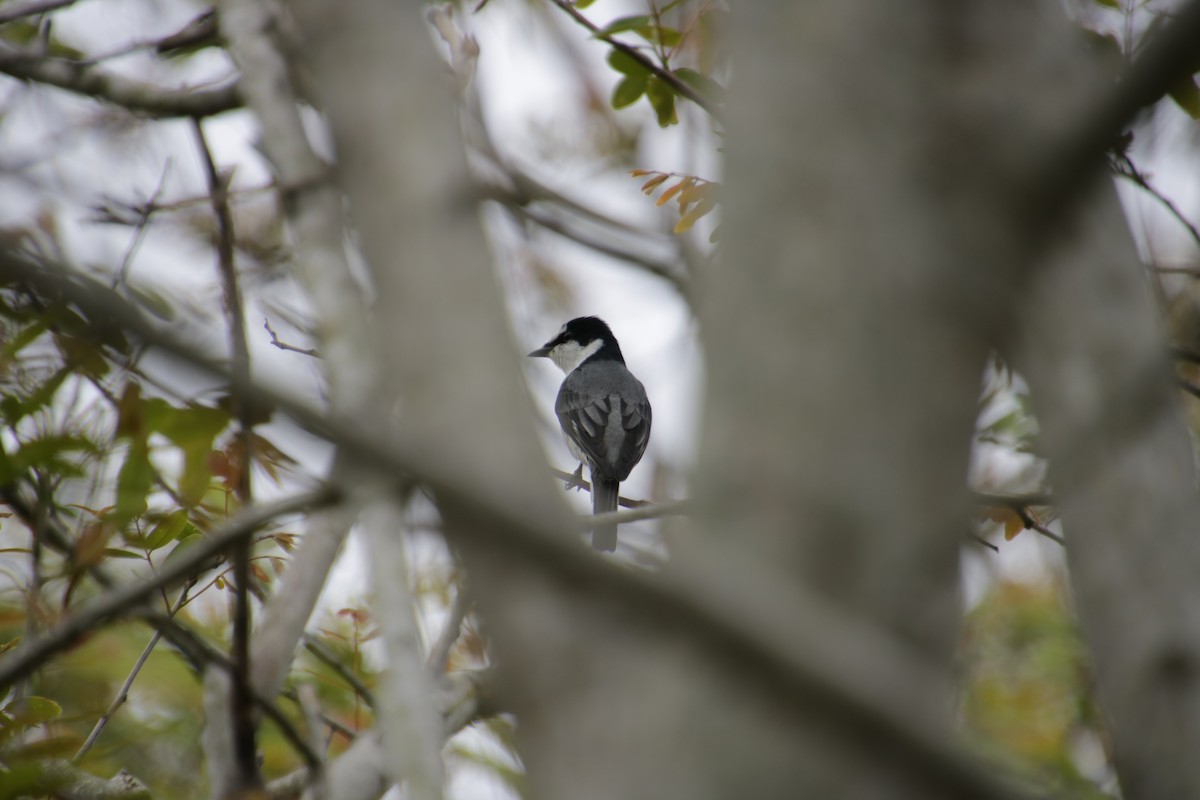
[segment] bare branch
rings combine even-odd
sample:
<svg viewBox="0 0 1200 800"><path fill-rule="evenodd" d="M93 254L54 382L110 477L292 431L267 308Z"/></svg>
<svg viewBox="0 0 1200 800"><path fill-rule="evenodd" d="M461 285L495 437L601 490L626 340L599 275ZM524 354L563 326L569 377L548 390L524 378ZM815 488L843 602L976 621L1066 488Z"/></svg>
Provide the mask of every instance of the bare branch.
<svg viewBox="0 0 1200 800"><path fill-rule="evenodd" d="M232 693L229 699L236 760L243 789L261 785L257 762L256 727L252 704L249 699L250 685L249 641L251 626L249 596L250 571L249 558L249 539L240 542L232 548L234 599L231 651L233 666ZM250 382L250 355L246 336L245 311L236 268L233 221L227 199L228 177L219 173L204 134L202 120L193 118L192 126L205 172L217 229L218 272L223 291L231 356L231 372L238 380ZM237 437L242 450L243 467L233 490L241 507L248 507L252 501L251 486L253 472L252 413L247 402L235 395L233 405L234 416L238 421ZM218 720L209 718L207 725L220 724Z"/></svg>
<svg viewBox="0 0 1200 800"><path fill-rule="evenodd" d="M120 106L130 111L143 113L158 117L201 117L215 115L240 107L242 103L239 86L236 82L214 89L172 88L154 85L121 76L89 63L21 51L3 44L0 48L0 72L19 79L32 81L53 86Z"/></svg>
<svg viewBox="0 0 1200 800"><path fill-rule="evenodd" d="M80 769L68 761L55 759L37 763L34 767L37 773L37 781L44 789L39 793L32 787L26 796L45 793L62 800L150 800L151 794L144 784L126 770L122 770L113 778L105 780Z"/></svg>
<svg viewBox="0 0 1200 800"><path fill-rule="evenodd" d="M578 473L569 473L551 467L550 472L567 483L567 488L576 488L591 492L591 484ZM635 509L651 505L650 501L619 497L618 502L619 506L626 508Z"/></svg>
<svg viewBox="0 0 1200 800"><path fill-rule="evenodd" d="M126 702L133 683L164 633L162 629L156 631L138 658L110 705L100 717L84 742L70 761L76 764L89 751L116 711ZM173 617L183 605L187 597L189 590L194 583L194 579L186 583L168 614Z"/></svg>
<svg viewBox="0 0 1200 800"><path fill-rule="evenodd" d="M129 330L231 382L233 391L279 406L304 426L334 441L361 465L392 476L417 474L430 484L442 500L491 523L485 528L461 527L454 532L465 541L491 548L502 542L508 554L571 583L580 591L595 592L627 607L648 622L658 622L688 636L721 659L737 657L748 686L769 696L774 703L797 704L814 714L813 697L820 697L823 713L855 721L894 744L897 752L960 794L986 800L1027 796L995 783L974 760L908 712L912 697L899 698L889 690L899 681L911 687L913 697L932 677L924 660L899 641L801 587L761 575L759 591L750 598L715 575L683 567L671 575L650 575L624 569L598 558L540 518L530 518L524 504L505 495L482 496L456 478L433 452L414 453L389 446L375 433L316 412L290 396L253 385L237 385L224 367L172 336L149 325L121 299L103 288L82 291L80 282L58 273L32 269L10 258L0 258L0 274L57 292L92 313L93 319L126 324ZM68 645L79 633L79 621L8 656L0 666L0 687ZM129 602L122 599L87 611L86 624L102 621ZM737 553L717 558L726 574L760 574L760 569L739 571ZM751 607L756 598L791 598L767 608ZM206 549L220 553L229 543L215 541ZM780 608L788 610L788 620L776 620ZM784 627L793 633L788 637L777 636Z"/></svg>
<svg viewBox="0 0 1200 800"><path fill-rule="evenodd" d="M373 693L362 681L359 677L349 670L325 644L315 637L305 633L304 640L304 646L307 651L332 670L357 693L369 707L374 708L375 700Z"/></svg>
<svg viewBox="0 0 1200 800"><path fill-rule="evenodd" d="M448 618L437 640L431 648L426 663L428 671L435 676L440 675L445 672L448 662L450 653L460 636L462 625L473 602L473 600L461 581L451 606Z"/></svg>
<svg viewBox="0 0 1200 800"><path fill-rule="evenodd" d="M581 527L586 528L610 523L616 523L620 524L670 516L686 516L692 513L692 504L688 500L661 503L647 503L627 511L618 511L590 516L580 516L579 521Z"/></svg>
<svg viewBox="0 0 1200 800"><path fill-rule="evenodd" d="M1178 80L1195 72L1200 65L1200 53L1195 46L1200 37L1200 0L1190 0L1146 44L1113 91L1105 93L1090 112L1076 115L1074 125L1046 150L1042 159L1035 159L1028 180L1034 202L1026 204L1032 231L1056 229L1052 222L1058 219L1056 214L1076 202L1089 184L1088 180L1134 116L1143 108L1160 100Z"/></svg>
<svg viewBox="0 0 1200 800"><path fill-rule="evenodd" d="M313 357L319 357L319 351L314 348L300 348L281 341L270 324L269 319L264 319L264 329L269 333L272 345L281 350L299 353Z"/></svg>
<svg viewBox="0 0 1200 800"><path fill-rule="evenodd" d="M147 579L114 588L83 606L55 627L36 639L25 642L0 663L0 687L9 686L56 654L70 647L82 637L145 601L161 588L172 585L191 576L197 569L249 536L276 517L328 504L337 498L337 492L330 488L322 488L272 503L246 509L206 541L172 562L164 564L157 574Z"/></svg>
<svg viewBox="0 0 1200 800"><path fill-rule="evenodd" d="M1116 174L1129 180L1141 188L1163 206L1185 229L1196 245L1200 248L1200 231L1183 213L1173 201L1151 184L1148 177L1140 171L1129 156L1124 152L1111 158L1112 166Z"/></svg>
<svg viewBox="0 0 1200 800"><path fill-rule="evenodd" d="M0 12L0 25L26 17L38 15L73 5L78 0L33 0L29 2L11 5Z"/></svg>
<svg viewBox="0 0 1200 800"><path fill-rule="evenodd" d="M366 497L367 505L360 519L363 536L371 553L371 583L376 604L387 612L375 615L386 666L378 680L379 707L376 715L384 744L392 759L385 772L394 782L405 781L407 796L427 800L437 800L442 794L441 724L431 703L432 682L420 655L421 647L414 600L408 587L409 573L400 497L391 492L382 491Z"/></svg>

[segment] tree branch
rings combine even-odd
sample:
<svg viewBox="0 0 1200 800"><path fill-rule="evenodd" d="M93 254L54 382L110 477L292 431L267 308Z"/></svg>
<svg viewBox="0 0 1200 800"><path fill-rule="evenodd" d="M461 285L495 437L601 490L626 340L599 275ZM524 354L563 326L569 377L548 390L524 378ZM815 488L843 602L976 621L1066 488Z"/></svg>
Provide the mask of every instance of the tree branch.
<svg viewBox="0 0 1200 800"><path fill-rule="evenodd" d="M236 82L214 89L169 88L146 83L121 76L89 63L21 51L6 45L0 45L0 72L16 78L53 86L155 117L200 117L216 115L240 107L242 103L239 86Z"/></svg>
<svg viewBox="0 0 1200 800"><path fill-rule="evenodd" d="M564 11L579 24L591 32L593 36L633 59L667 85L677 94L690 100L704 110L717 122L723 123L723 115L720 109L667 69L657 64L636 48L624 43L610 35L602 34L601 29L583 15L567 0L551 0L552 3Z"/></svg>
<svg viewBox="0 0 1200 800"><path fill-rule="evenodd" d="M261 785L257 762L256 725L253 705L250 700L250 660L249 643L251 626L249 597L250 569L250 544L247 537L232 548L234 596L231 654L234 669L231 677L230 714L237 766L243 791ZM245 311L235 261L234 229L227 196L228 178L219 173L203 131L203 121L193 118L192 126L205 172L217 233L218 274L223 290L223 299L231 357L231 372L239 380L249 382L251 376L250 355L246 336ZM252 501L253 449L253 415L247 402L234 395L233 415L238 422L237 436L241 449L242 468L237 476L234 492L240 507L248 507ZM217 724L216 720L209 719L207 724Z"/></svg>
<svg viewBox="0 0 1200 800"><path fill-rule="evenodd" d="M25 17L38 15L73 5L78 0L33 0L29 2L10 5L0 12L0 24L5 24Z"/></svg>
<svg viewBox="0 0 1200 800"><path fill-rule="evenodd" d="M245 539L276 517L331 503L339 496L332 488L323 488L245 510L207 540L173 562L165 563L155 575L147 579L114 588L86 604L37 639L26 641L0 663L0 687L6 687L28 674L54 655L70 647L83 636L142 603L161 588L172 585L191 576L200 567Z"/></svg>
<svg viewBox="0 0 1200 800"><path fill-rule="evenodd" d="M694 564L664 576L627 570L598 558L540 518L530 518L526 507L514 497L476 494L474 487L462 485L434 451L401 450L389 446L377 433L319 413L289 395L235 382L227 369L167 332L150 326L120 298L103 288L85 290L79 280L0 257L0 277L14 278L67 297L100 325L124 322L129 331L231 382L233 391L278 406L304 426L336 443L361 466L389 475L420 475L444 501L490 522L486 527L457 529L458 536L482 548L502 545L510 556L625 607L642 618L684 634L719 660L736 658L747 685L778 703L797 706L804 714L821 713L876 733L900 755L961 795L996 800L1029 796L994 782L973 759L907 711L912 698L898 698L890 689L900 682L916 691L932 679L925 661L894 638L791 582L780 582L758 569L739 571L740 558L735 552L714 559L723 566L716 574L701 574ZM69 644L79 633L80 622L74 617L54 631L52 640L30 643L0 664L0 686ZM720 575L756 574L760 589L750 598ZM110 599L102 608L88 609L84 626L104 619L130 601ZM756 598L773 598L771 607L752 606ZM213 552L221 552L228 542L208 545ZM779 609L788 609L788 620L777 620ZM790 637L779 637L779 629L792 630Z"/></svg>
<svg viewBox="0 0 1200 800"><path fill-rule="evenodd" d="M133 683L163 634L163 630L156 630L138 658L113 700L98 720L82 745L71 759L71 763L78 763L91 748L114 714L128 700L128 695ZM182 606L195 579L185 584L176 601L168 611L168 615L173 617Z"/></svg>
<svg viewBox="0 0 1200 800"><path fill-rule="evenodd" d="M1076 202L1090 183L1089 179L1134 116L1143 108L1160 100L1179 79L1192 75L1200 66L1200 50L1195 46L1200 37L1200 0L1191 0L1148 42L1123 76L1115 91L1107 94L1089 113L1075 115L1076 124L1064 135L1047 147L1041 160L1035 159L1028 180L1034 202L1027 206L1032 231L1045 231L1050 222L1058 219L1057 213Z"/></svg>

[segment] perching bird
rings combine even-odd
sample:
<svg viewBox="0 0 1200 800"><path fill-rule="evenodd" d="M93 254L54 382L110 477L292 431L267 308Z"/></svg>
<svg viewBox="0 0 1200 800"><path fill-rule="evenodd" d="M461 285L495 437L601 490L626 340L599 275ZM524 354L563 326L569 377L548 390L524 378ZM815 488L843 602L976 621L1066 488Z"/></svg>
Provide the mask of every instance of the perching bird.
<svg viewBox="0 0 1200 800"><path fill-rule="evenodd" d="M651 408L643 385L627 369L619 344L606 323L595 317L580 317L567 322L554 337L541 348L530 353L529 357L549 357L566 375L555 402L555 411L572 454L581 462L577 475L582 476L582 466L586 463L591 471L593 515L617 510L620 481L625 481L646 450L651 428ZM596 526L593 531L593 548L604 551L615 551L617 540L616 524Z"/></svg>

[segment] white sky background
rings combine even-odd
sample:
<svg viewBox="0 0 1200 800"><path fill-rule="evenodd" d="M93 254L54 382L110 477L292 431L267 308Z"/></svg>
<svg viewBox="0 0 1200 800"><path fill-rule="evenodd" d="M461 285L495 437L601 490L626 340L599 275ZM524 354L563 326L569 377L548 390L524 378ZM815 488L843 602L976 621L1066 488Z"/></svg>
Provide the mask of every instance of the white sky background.
<svg viewBox="0 0 1200 800"><path fill-rule="evenodd" d="M586 73L606 99L617 78L604 62L607 50L555 9L519 0L492 0L483 11L458 22L479 41L478 85L491 131L501 152L551 188L634 225L668 230L675 220L671 205L658 210L624 171L637 166L721 179L703 114L681 102L684 124L662 132L644 100L614 116L626 131L640 130L636 158L616 169L597 161L591 143L597 128L581 107L580 77L556 33L564 30ZM551 337L565 320L585 313L600 316L612 325L631 369L646 385L654 410L654 429L647 457L622 488L623 495L654 498L655 463L666 465L669 476L657 500L686 496L682 475L694 456L702 370L696 327L687 306L667 282L543 231L526 242L495 208L485 211L499 271L508 294L516 343L524 353ZM68 245L67 258L79 266L109 269L123 260L133 238L129 227L94 224L91 207L110 197L143 202L162 184L161 201L206 195L189 122L175 121L130 129L110 121L100 137L94 128L108 116L94 105L62 92L0 81L0 227L30 227L39 213L51 215ZM130 260L130 282L160 289L181 307L179 323L216 349L225 343L214 253L181 224L155 220ZM272 347L261 325L267 315L283 339L299 346L311 345L286 319L304 319L305 300L279 267L249 265L247 315L254 368L259 377L315 398L320 387L316 361ZM175 32L205 7L165 0L88 0L54 16L56 37L90 54L115 52L134 42ZM1196 167L1196 123L1168 103L1132 149L1136 163L1190 219L1200 218L1200 191ZM1120 194L1144 253L1165 264L1197 263L1196 245L1158 202L1124 182ZM1037 576L1060 558L1057 548L1028 531L993 553L980 551L964 558L968 604L977 599L990 574ZM253 145L256 132L249 114L237 111L204 124L220 168L236 167L234 189L261 186L270 178ZM167 63L143 51L107 61L106 68L164 83L224 81L233 71L222 53L211 50ZM547 361L527 363L530 387L542 416L550 463L569 472L575 466L561 441L551 409L561 374ZM1028 490L1029 461L993 447L977 452L972 475L997 491ZM275 423L262 431L317 476L325 472L329 447L290 426ZM327 608L362 601L366 577L362 554L353 541L327 590ZM550 301L531 287L528 243L570 290L565 302ZM633 2L599 0L585 12L599 24L645 7ZM464 779L451 784L456 797L505 797L502 787ZM622 542L650 545L652 522L622 529ZM172 379L197 392L209 388L168 366ZM425 539L414 554L416 563L432 558L438 547ZM259 479L255 491L265 497L280 491ZM571 498L582 514L590 508L586 493Z"/></svg>

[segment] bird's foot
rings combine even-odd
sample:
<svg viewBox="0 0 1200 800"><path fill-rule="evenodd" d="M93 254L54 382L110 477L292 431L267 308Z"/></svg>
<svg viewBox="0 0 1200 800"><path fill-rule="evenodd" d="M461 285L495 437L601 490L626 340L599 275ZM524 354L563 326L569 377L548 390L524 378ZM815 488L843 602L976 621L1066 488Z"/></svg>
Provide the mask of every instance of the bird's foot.
<svg viewBox="0 0 1200 800"><path fill-rule="evenodd" d="M568 479L564 483L564 490L569 490L573 487L578 491L588 486L583 479L582 469L583 470L582 462Z"/></svg>

